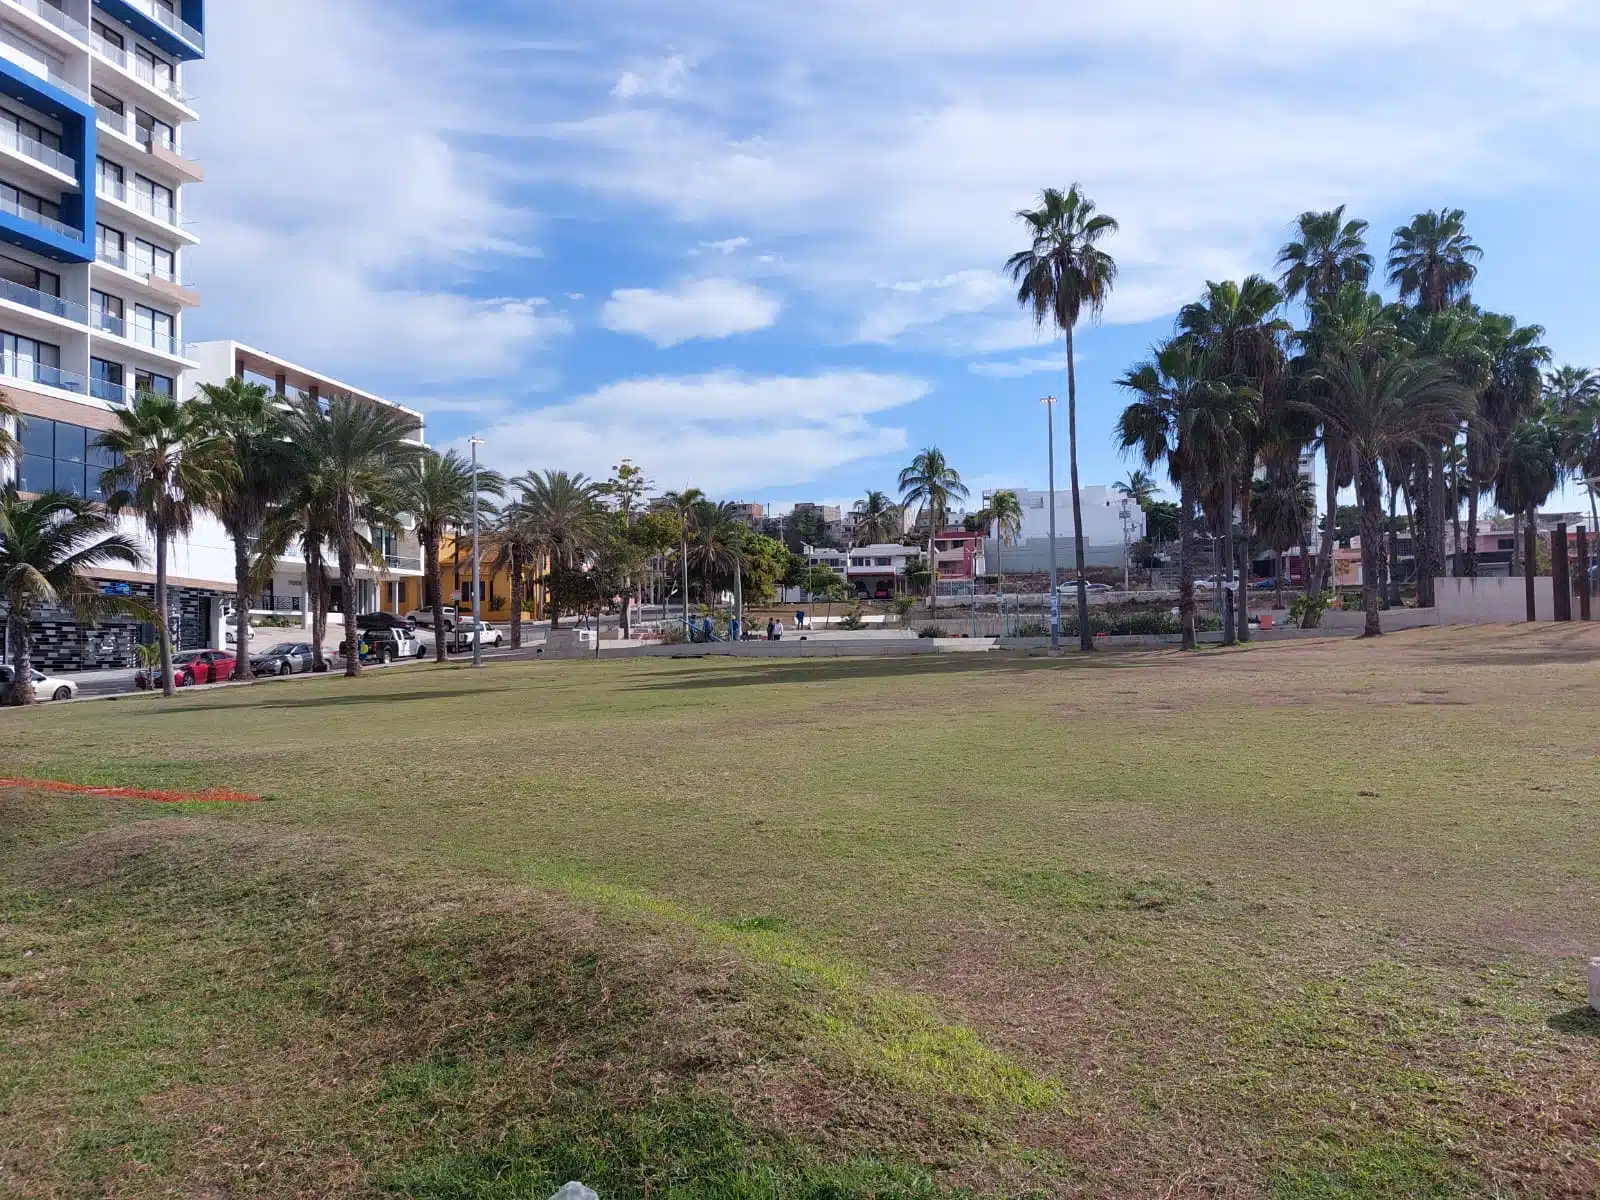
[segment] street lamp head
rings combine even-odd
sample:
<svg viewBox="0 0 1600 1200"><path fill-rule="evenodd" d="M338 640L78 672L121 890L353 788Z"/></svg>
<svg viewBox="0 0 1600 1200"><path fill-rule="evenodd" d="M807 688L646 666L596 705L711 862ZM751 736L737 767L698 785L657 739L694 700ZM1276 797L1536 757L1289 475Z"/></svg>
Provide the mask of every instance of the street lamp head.
<svg viewBox="0 0 1600 1200"><path fill-rule="evenodd" d="M485 444L485 440L474 435L469 437L469 444L476 446Z"/></svg>
<svg viewBox="0 0 1600 1200"><path fill-rule="evenodd" d="M1041 398L1040 402L1044 404L1053 406L1057 402L1057 398L1052 395L1049 395Z"/></svg>

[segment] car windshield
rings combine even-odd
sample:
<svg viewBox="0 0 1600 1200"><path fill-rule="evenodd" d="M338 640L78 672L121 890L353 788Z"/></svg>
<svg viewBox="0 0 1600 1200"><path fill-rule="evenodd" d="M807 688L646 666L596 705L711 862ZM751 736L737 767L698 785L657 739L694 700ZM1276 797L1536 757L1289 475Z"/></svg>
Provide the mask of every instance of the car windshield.
<svg viewBox="0 0 1600 1200"><path fill-rule="evenodd" d="M291 655L297 652L297 647L292 644L279 644L266 651L265 656L278 656Z"/></svg>
<svg viewBox="0 0 1600 1200"><path fill-rule="evenodd" d="M190 651L182 653L173 657L172 661L175 663L188 663L198 661L202 656L201 652Z"/></svg>

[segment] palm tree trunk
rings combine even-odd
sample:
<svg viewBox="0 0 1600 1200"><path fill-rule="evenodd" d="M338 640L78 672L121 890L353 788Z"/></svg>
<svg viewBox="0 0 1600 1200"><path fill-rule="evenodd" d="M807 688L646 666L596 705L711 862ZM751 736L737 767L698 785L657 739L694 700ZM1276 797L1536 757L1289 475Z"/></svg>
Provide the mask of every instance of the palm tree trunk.
<svg viewBox="0 0 1600 1200"><path fill-rule="evenodd" d="M1451 497L1453 501L1451 511L1453 534L1453 563L1452 576L1459 577L1463 572L1463 558L1462 531L1460 511L1460 466L1458 462L1452 464L1451 473ZM1469 509L1475 516L1477 505L1477 498L1469 496ZM1473 539L1473 570L1476 571L1476 543Z"/></svg>
<svg viewBox="0 0 1600 1200"><path fill-rule="evenodd" d="M1358 464L1357 484L1361 534L1363 577L1362 581L1363 601L1366 614L1364 637L1374 637L1382 634L1379 604L1379 556L1382 537L1381 486L1376 460L1365 457Z"/></svg>
<svg viewBox="0 0 1600 1200"><path fill-rule="evenodd" d="M686 534L680 538L680 556L683 616L686 636L692 637L689 612L689 578Z"/></svg>
<svg viewBox="0 0 1600 1200"><path fill-rule="evenodd" d="M1086 555L1083 536L1076 422L1076 401L1074 333L1070 324L1066 330L1068 381L1068 421L1070 486L1072 503L1077 579L1077 598L1080 651L1090 652L1094 650L1094 641L1089 619L1086 571Z"/></svg>
<svg viewBox="0 0 1600 1200"><path fill-rule="evenodd" d="M10 629L10 639L15 651L13 662L15 673L10 702L12 706L30 706L38 703L32 678L31 645L27 620L20 612L17 606L13 605L7 615L7 622Z"/></svg>
<svg viewBox="0 0 1600 1200"><path fill-rule="evenodd" d="M1326 507L1322 540L1314 575L1308 574L1307 585L1308 598L1320 597L1328 591L1337 524L1338 466L1335 448L1325 442L1326 482ZM1319 628L1321 619L1320 605L1310 604L1302 623L1304 629Z"/></svg>
<svg viewBox="0 0 1600 1200"><path fill-rule="evenodd" d="M1237 635L1240 643L1248 643L1250 639L1249 622L1249 604L1252 560L1251 533L1251 509L1253 470L1247 469L1242 477L1239 501L1241 535L1237 616Z"/></svg>
<svg viewBox="0 0 1600 1200"><path fill-rule="evenodd" d="M1222 641L1223 646L1233 646L1238 639L1232 611L1226 605L1227 593L1233 590L1234 554L1232 531L1234 497L1234 481L1231 468L1223 469L1221 514L1219 522L1222 536L1222 551L1220 593L1224 599Z"/></svg>
<svg viewBox="0 0 1600 1200"><path fill-rule="evenodd" d="M1284 552L1280 550L1275 552L1274 572L1275 608L1280 609L1285 608L1284 585Z"/></svg>
<svg viewBox="0 0 1600 1200"><path fill-rule="evenodd" d="M1194 539L1194 492L1191 474L1187 469L1182 472L1180 488L1179 541L1179 569L1180 615L1183 651L1196 649L1193 545Z"/></svg>
<svg viewBox="0 0 1600 1200"><path fill-rule="evenodd" d="M930 583L930 620L937 629L937 597L938 569L934 536L934 529L937 523L934 518L934 514L930 512L929 516L930 530L928 546L929 552L929 562L931 570Z"/></svg>
<svg viewBox="0 0 1600 1200"><path fill-rule="evenodd" d="M168 613L168 538L165 523L158 521L155 532L156 536L155 557L156 561L155 604L158 621L158 632L163 695L170 699L175 692L172 670L173 651Z"/></svg>
<svg viewBox="0 0 1600 1200"><path fill-rule="evenodd" d="M1464 572L1467 578L1475 578L1478 572L1477 551L1479 516L1479 497L1476 485L1472 484L1469 493ZM1458 540L1458 563L1461 561Z"/></svg>
<svg viewBox="0 0 1600 1200"><path fill-rule="evenodd" d="M359 631L356 622L359 615L355 591L356 536L353 516L347 513L340 513L338 554L346 654L345 674L347 678L359 677L361 672Z"/></svg>
<svg viewBox="0 0 1600 1200"><path fill-rule="evenodd" d="M524 565L520 546L513 540L509 548L509 565L511 573L510 587L511 621L511 649L520 649L522 645L522 625L525 588Z"/></svg>
<svg viewBox="0 0 1600 1200"><path fill-rule="evenodd" d="M1443 443L1430 447L1430 462L1432 517L1429 551L1430 570L1426 578L1418 580L1419 607L1435 607L1435 579L1442 574L1443 564L1445 517L1445 494Z"/></svg>
<svg viewBox="0 0 1600 1200"><path fill-rule="evenodd" d="M1400 581L1398 574L1399 556L1398 501L1398 487L1390 483L1388 499L1387 564L1388 600L1389 608L1400 608L1403 604Z"/></svg>
<svg viewBox="0 0 1600 1200"><path fill-rule="evenodd" d="M1537 570L1537 507L1530 507L1525 514L1525 534L1523 539L1513 539L1524 541L1524 551L1522 556L1524 560L1523 571L1525 583L1525 609L1527 621L1532 622L1536 620L1536 585L1535 578Z"/></svg>
<svg viewBox="0 0 1600 1200"><path fill-rule="evenodd" d="M1442 565L1435 562L1436 544L1433 539L1434 520L1432 482L1427 462L1420 462L1415 487L1413 523L1414 527L1414 558L1416 563L1418 607L1430 607L1432 600L1431 580L1437 569L1442 569Z"/></svg>
<svg viewBox="0 0 1600 1200"><path fill-rule="evenodd" d="M424 540L425 569L432 593L431 607L434 643L434 661L442 664L446 659L445 647L442 586L442 566L440 559L439 536L436 532Z"/></svg>
<svg viewBox="0 0 1600 1200"><path fill-rule="evenodd" d="M248 547L244 536L234 536L233 541L235 564L235 607L236 659L230 679L237 682L254 682L249 659L250 568Z"/></svg>
<svg viewBox="0 0 1600 1200"><path fill-rule="evenodd" d="M313 656L314 669L318 671L325 670L327 666L324 649L326 635L327 593L325 572L320 544L305 546L305 556L307 568L308 598L311 605Z"/></svg>

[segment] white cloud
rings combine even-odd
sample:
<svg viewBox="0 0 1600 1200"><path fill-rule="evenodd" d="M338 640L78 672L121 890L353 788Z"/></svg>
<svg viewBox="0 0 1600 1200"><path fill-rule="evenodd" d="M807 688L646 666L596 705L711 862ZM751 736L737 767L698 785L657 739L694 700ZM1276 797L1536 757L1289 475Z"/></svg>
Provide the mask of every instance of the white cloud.
<svg viewBox="0 0 1600 1200"><path fill-rule="evenodd" d="M209 168L206 184L185 191L185 204L198 216L203 243L191 256L205 303L188 321L190 337L236 337L379 389L394 380L446 383L520 371L547 343L571 330L568 320L536 296L475 297L472 283L484 262L531 254L528 216L505 203L495 164L461 148L458 134L475 129L477 57L472 46L432 26L425 30L376 0L256 0L216 7L208 34L212 57L191 67L193 87L204 97L205 120L193 127L191 144ZM316 86L287 86L281 68L287 61Z"/></svg>
<svg viewBox="0 0 1600 1200"><path fill-rule="evenodd" d="M904 428L878 423L882 415L923 398L930 390L926 382L901 375L831 370L810 376L755 376L731 370L690 377L656 376L612 383L576 399L504 419L488 429L484 454L495 464L521 469L551 466L602 474L623 457L633 458L662 488L695 485L723 495L735 490L800 483L848 463L902 450L907 442Z"/></svg>
<svg viewBox="0 0 1600 1200"><path fill-rule="evenodd" d="M751 244L751 239L742 235L716 241L704 241L699 243L698 250L708 250L725 257L733 254Z"/></svg>
<svg viewBox="0 0 1600 1200"><path fill-rule="evenodd" d="M679 93L691 70L691 64L681 55L673 55L623 72L610 92L613 97L626 102L642 97L656 96L671 97Z"/></svg>
<svg viewBox="0 0 1600 1200"><path fill-rule="evenodd" d="M641 335L664 349L694 339L720 339L773 326L782 307L778 300L747 283L733 279L711 278L681 282L674 290L624 289L615 290L602 310L601 324L610 331Z"/></svg>
<svg viewBox="0 0 1600 1200"><path fill-rule="evenodd" d="M1012 360L973 362L968 363L969 373L983 377L1001 379L1020 378L1048 372L1065 372L1065 361L1063 355L1025 357ZM1083 363L1083 355L1078 355L1079 364Z"/></svg>

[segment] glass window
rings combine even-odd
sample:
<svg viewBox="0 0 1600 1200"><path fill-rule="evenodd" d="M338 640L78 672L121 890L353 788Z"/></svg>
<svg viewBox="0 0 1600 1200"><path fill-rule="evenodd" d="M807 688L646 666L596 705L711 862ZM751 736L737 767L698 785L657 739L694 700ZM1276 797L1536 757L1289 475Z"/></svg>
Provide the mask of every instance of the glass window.
<svg viewBox="0 0 1600 1200"><path fill-rule="evenodd" d="M136 123L138 140L142 143L156 143L170 150L174 146L174 127L142 110L136 110Z"/></svg>
<svg viewBox="0 0 1600 1200"><path fill-rule="evenodd" d="M81 464L85 461L85 451L89 431L83 427L61 422L56 422L55 457L58 463L65 462Z"/></svg>
<svg viewBox="0 0 1600 1200"><path fill-rule="evenodd" d="M138 369L135 376L135 386L138 391L151 391L164 395L170 396L174 395L173 378Z"/></svg>
<svg viewBox="0 0 1600 1200"><path fill-rule="evenodd" d="M23 492L40 493L50 491L54 486L54 462L52 458L29 454L23 457L18 486Z"/></svg>
<svg viewBox="0 0 1600 1200"><path fill-rule="evenodd" d="M118 297L112 296L97 290L91 290L91 300L90 309L95 327L120 336L126 336L126 327L124 317L124 302Z"/></svg>
<svg viewBox="0 0 1600 1200"><path fill-rule="evenodd" d="M56 490L80 497L87 495L85 465L81 462L67 462L58 459L55 464L54 479L54 486Z"/></svg>
<svg viewBox="0 0 1600 1200"><path fill-rule="evenodd" d="M133 269L135 273L154 276L169 280L176 280L174 252L170 250L142 239L135 239L132 255Z"/></svg>
<svg viewBox="0 0 1600 1200"><path fill-rule="evenodd" d="M27 417L21 423L20 439L24 453L28 455L39 455L45 458L54 458L55 421L34 417Z"/></svg>
<svg viewBox="0 0 1600 1200"><path fill-rule="evenodd" d="M125 175L122 167L101 157L97 157L97 189L119 197L123 194Z"/></svg>
<svg viewBox="0 0 1600 1200"><path fill-rule="evenodd" d="M103 225L96 225L97 258L117 266L126 267L126 238L122 232Z"/></svg>
<svg viewBox="0 0 1600 1200"><path fill-rule="evenodd" d="M92 22L93 32L111 45L119 49L125 49L125 42L122 34L100 21L96 20Z"/></svg>
<svg viewBox="0 0 1600 1200"><path fill-rule="evenodd" d="M124 389L125 374L122 364L99 358L91 358L90 391L94 397L114 404L122 405L127 403L128 398Z"/></svg>

